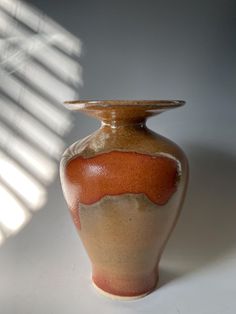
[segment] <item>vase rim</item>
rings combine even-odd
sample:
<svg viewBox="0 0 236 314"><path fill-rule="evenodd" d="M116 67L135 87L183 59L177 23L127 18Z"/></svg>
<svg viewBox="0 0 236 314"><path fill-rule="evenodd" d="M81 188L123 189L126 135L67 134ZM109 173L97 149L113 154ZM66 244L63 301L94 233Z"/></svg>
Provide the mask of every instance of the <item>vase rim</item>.
<svg viewBox="0 0 236 314"><path fill-rule="evenodd" d="M103 108L118 109L127 109L131 108L136 109L146 109L161 110L175 108L185 105L185 101L181 100L125 100L85 100L81 99L79 100L65 101L63 104L67 109L72 110L98 110Z"/></svg>

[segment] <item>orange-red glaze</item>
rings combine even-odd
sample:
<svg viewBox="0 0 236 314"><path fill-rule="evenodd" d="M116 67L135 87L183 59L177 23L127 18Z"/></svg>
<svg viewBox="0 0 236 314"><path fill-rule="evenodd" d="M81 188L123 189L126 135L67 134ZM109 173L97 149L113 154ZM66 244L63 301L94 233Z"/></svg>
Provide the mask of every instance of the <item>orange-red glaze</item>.
<svg viewBox="0 0 236 314"><path fill-rule="evenodd" d="M70 187L66 193L66 197L73 208L70 208L77 227L80 227L79 218L79 203L92 204L98 201L103 197L107 195L118 195L126 193L144 193L150 200L158 205L164 205L176 190L176 183L178 175L177 162L170 158L163 156L154 156L132 152L128 152L112 151L112 152L100 154L89 158L78 156L69 161L65 168L66 192L67 186ZM73 186L73 194L71 189Z"/></svg>
<svg viewBox="0 0 236 314"><path fill-rule="evenodd" d="M153 273L135 278L130 279L128 275L124 278L109 277L109 273L104 272L102 273L97 270L93 266L93 272L92 279L95 284L99 287L101 287L103 291L107 292L113 295L120 295L126 297L131 297L144 294L145 293L150 292L155 289L158 279L158 271L153 271Z"/></svg>

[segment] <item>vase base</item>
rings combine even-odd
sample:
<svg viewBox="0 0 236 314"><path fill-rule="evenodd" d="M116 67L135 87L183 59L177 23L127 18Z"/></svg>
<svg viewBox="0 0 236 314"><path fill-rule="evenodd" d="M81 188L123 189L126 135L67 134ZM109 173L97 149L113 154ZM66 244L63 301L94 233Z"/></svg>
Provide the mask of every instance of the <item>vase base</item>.
<svg viewBox="0 0 236 314"><path fill-rule="evenodd" d="M95 284L94 281L92 281L93 287L101 294L112 299L121 300L125 301L134 300L144 297L153 291L153 290L148 291L142 294L133 296L125 296L115 295L108 292L102 289Z"/></svg>

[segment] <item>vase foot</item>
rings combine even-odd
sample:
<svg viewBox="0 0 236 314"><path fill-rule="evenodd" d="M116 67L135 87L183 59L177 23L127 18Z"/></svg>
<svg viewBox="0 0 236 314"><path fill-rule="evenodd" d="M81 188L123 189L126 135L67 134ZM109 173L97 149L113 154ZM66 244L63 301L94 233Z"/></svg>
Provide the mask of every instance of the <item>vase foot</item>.
<svg viewBox="0 0 236 314"><path fill-rule="evenodd" d="M147 295L151 293L151 292L156 289L151 290L139 295L131 296L123 296L112 294L102 289L95 284L94 281L92 281L93 287L101 294L105 296L113 299L126 301L139 299L146 296Z"/></svg>

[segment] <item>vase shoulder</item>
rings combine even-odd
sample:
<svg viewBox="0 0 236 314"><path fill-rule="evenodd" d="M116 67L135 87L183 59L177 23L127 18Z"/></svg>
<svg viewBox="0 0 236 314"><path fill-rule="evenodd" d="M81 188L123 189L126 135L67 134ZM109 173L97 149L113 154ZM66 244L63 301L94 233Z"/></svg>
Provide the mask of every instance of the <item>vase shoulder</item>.
<svg viewBox="0 0 236 314"><path fill-rule="evenodd" d="M122 127L113 129L109 127L102 127L97 131L83 139L77 141L67 148L62 157L63 164L67 163L70 159L81 156L82 157L87 158L95 156L99 154L108 153L114 151L133 152L155 156L158 155L165 155L176 160L181 163L186 163L186 157L182 150L178 145L166 138L150 130L147 127L133 126L131 127Z"/></svg>

